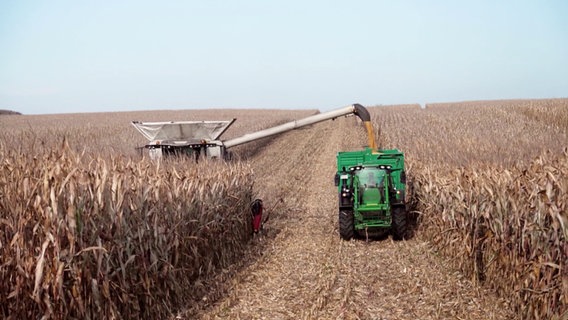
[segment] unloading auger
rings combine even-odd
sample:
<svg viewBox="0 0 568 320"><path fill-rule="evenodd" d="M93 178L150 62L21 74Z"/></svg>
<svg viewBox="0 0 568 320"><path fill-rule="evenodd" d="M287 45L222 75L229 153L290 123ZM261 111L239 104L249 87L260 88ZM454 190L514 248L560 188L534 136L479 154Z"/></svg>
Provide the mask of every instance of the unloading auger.
<svg viewBox="0 0 568 320"><path fill-rule="evenodd" d="M225 121L181 121L159 122L146 122L132 121L132 125L150 142L143 147L148 149L151 159L157 159L169 155L183 155L192 156L198 159L201 155L210 158L227 159L229 154L227 150L236 146L303 127L320 122L352 114L357 115L362 121L367 131L369 148L375 151L377 147L369 113L366 108L359 104L354 104L349 106L335 110L321 113L270 128L251 133L235 138L227 140L220 140L221 135L234 123L236 119Z"/></svg>

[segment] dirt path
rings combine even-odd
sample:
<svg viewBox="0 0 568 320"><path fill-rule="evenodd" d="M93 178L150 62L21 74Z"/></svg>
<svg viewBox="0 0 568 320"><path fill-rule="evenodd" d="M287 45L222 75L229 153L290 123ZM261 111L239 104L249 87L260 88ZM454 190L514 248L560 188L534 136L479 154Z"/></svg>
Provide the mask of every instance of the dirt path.
<svg viewBox="0 0 568 320"><path fill-rule="evenodd" d="M365 140L352 117L318 124L306 129L291 132L273 142L253 159L259 194L264 200L267 208L276 207L266 230L266 238L256 240L266 242L264 255L233 278L229 294L200 316L205 319L502 319L511 318L493 296L475 287L468 281L445 267L442 260L429 251L427 244L416 239L394 243L390 238L379 241L356 240L347 242L339 239L337 228L336 190L333 184L336 151L358 149ZM278 209L280 198L296 210L281 213Z"/></svg>

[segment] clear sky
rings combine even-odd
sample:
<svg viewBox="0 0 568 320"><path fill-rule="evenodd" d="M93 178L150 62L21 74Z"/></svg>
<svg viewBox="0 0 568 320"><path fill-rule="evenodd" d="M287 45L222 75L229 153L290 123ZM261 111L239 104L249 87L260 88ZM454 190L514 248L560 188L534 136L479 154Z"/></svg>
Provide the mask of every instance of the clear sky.
<svg viewBox="0 0 568 320"><path fill-rule="evenodd" d="M0 109L12 109L26 114L224 107L245 108L316 108L327 110L357 102L368 105L496 99L568 97L568 1L472 1L308 1L215 0L187 1L0 0Z"/></svg>

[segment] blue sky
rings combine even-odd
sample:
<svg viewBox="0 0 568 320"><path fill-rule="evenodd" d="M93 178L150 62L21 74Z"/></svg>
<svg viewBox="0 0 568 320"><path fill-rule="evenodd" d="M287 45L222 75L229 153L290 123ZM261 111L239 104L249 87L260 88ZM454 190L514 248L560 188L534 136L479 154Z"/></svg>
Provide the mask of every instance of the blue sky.
<svg viewBox="0 0 568 320"><path fill-rule="evenodd" d="M0 5L0 109L12 109L26 114L224 107L245 108L317 108L327 110L357 102L368 105L495 99L568 97L568 1L256 1L252 0L230 1L89 1L33 1L1 0Z"/></svg>

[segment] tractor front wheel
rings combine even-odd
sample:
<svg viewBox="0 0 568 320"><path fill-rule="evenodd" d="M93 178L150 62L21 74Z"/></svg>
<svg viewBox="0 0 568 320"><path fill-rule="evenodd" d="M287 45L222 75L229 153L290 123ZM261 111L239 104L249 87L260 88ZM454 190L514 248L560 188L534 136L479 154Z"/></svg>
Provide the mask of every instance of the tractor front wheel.
<svg viewBox="0 0 568 320"><path fill-rule="evenodd" d="M352 211L348 210L340 210L339 215L339 231L341 238L345 240L349 240L353 238L354 234L354 215Z"/></svg>
<svg viewBox="0 0 568 320"><path fill-rule="evenodd" d="M399 206L394 208L393 209L392 220L392 224L393 238L396 240L401 240L406 239L408 232L407 218L407 214L406 210L404 206Z"/></svg>

